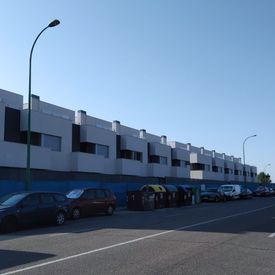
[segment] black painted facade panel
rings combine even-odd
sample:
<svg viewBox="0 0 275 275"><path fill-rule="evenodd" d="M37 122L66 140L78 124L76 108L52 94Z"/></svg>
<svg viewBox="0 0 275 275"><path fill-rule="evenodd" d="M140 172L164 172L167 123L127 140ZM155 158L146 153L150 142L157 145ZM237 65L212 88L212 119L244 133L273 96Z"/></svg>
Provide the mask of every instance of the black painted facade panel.
<svg viewBox="0 0 275 275"><path fill-rule="evenodd" d="M14 109L9 107L5 107L5 118L4 135L4 139L5 141L21 143L20 123L20 110Z"/></svg>

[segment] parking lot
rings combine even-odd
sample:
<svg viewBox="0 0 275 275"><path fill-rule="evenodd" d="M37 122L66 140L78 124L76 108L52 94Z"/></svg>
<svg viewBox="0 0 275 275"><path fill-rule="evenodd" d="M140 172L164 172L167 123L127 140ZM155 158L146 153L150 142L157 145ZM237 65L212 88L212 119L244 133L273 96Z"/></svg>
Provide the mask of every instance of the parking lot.
<svg viewBox="0 0 275 275"><path fill-rule="evenodd" d="M76 222L70 220L62 227L47 227L21 230L11 234L0 234L0 274L146 274L275 274L275 197L247 199L222 203L204 203L197 205L151 211L127 211L120 208L112 217L101 215L83 219Z"/></svg>

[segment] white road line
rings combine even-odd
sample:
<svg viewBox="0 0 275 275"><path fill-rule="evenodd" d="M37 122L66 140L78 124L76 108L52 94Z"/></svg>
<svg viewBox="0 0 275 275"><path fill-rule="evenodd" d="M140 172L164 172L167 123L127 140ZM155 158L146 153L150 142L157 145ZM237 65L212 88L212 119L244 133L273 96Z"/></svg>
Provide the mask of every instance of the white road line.
<svg viewBox="0 0 275 275"><path fill-rule="evenodd" d="M275 233L273 233L268 236L270 238L271 238L275 237Z"/></svg>
<svg viewBox="0 0 275 275"><path fill-rule="evenodd" d="M231 215L213 219L185 226L173 229L174 230L169 230L158 233L145 236L135 239L120 243L115 244L92 250L77 254L65 257L50 261L35 265L29 266L24 268L11 271L3 273L0 273L0 275L7 275L14 274L30 270L57 263L84 256L107 250L118 247L152 238L178 231L188 229L199 226L204 225L218 221L226 220L231 218L245 215L261 211L270 208L274 207L275 205L271 205L269 206L260 208L253 210L243 212Z"/></svg>

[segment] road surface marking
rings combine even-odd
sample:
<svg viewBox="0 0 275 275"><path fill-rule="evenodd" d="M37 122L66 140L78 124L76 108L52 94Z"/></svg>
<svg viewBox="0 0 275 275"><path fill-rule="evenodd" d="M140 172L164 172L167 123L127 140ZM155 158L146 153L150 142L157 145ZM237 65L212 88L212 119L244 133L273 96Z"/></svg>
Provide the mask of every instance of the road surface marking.
<svg viewBox="0 0 275 275"><path fill-rule="evenodd" d="M273 233L268 236L270 238L271 238L275 237L275 233Z"/></svg>
<svg viewBox="0 0 275 275"><path fill-rule="evenodd" d="M204 225L211 223L228 219L253 213L261 211L270 208L274 207L275 205L274 204L269 206L260 208L253 210L243 212L231 215L213 219L193 224L161 232L154 234L149 235L138 238L124 242L115 244L92 250L77 254L65 257L50 261L41 263L41 264L32 265L24 268L6 272L4 273L0 273L0 275L9 275L31 270L49 265L73 259L92 254L103 251L122 246L153 238L156 237L178 231L188 229L199 226Z"/></svg>

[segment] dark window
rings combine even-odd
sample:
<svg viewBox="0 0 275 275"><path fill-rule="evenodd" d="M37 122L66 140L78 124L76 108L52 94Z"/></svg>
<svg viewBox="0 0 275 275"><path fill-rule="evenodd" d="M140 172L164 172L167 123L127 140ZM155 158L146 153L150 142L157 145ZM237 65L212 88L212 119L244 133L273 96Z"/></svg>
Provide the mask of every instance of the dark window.
<svg viewBox="0 0 275 275"><path fill-rule="evenodd" d="M79 152L80 150L80 125L74 124L72 124L72 152Z"/></svg>
<svg viewBox="0 0 275 275"><path fill-rule="evenodd" d="M213 166L212 169L213 172L218 172L218 167L217 166Z"/></svg>
<svg viewBox="0 0 275 275"><path fill-rule="evenodd" d="M31 132L31 145L40 146L41 146L41 133L33 132ZM23 132L21 132L21 143L27 144L27 132L25 131Z"/></svg>
<svg viewBox="0 0 275 275"><path fill-rule="evenodd" d="M191 164L191 170L196 170L203 171L204 169L204 165L199 163L195 163Z"/></svg>
<svg viewBox="0 0 275 275"><path fill-rule="evenodd" d="M139 161L143 162L142 161L142 153L140 152L133 152L133 159Z"/></svg>
<svg viewBox="0 0 275 275"><path fill-rule="evenodd" d="M95 145L94 143L82 142L84 143L80 143L80 151L86 153L95 154Z"/></svg>
<svg viewBox="0 0 275 275"><path fill-rule="evenodd" d="M43 204L51 204L55 202L53 196L50 194L41 194L41 200Z"/></svg>
<svg viewBox="0 0 275 275"><path fill-rule="evenodd" d="M127 159L133 159L133 152L129 150L121 150L120 156L122 157L120 158Z"/></svg>
<svg viewBox="0 0 275 275"><path fill-rule="evenodd" d="M39 204L40 203L39 196L38 194L33 194L31 195L30 195L24 199L22 203L25 207L28 206L35 206Z"/></svg>
<svg viewBox="0 0 275 275"><path fill-rule="evenodd" d="M96 195L95 197L95 190L86 190L85 194L85 198L90 199L95 199Z"/></svg>
<svg viewBox="0 0 275 275"><path fill-rule="evenodd" d="M152 163L160 163L160 156L152 155L149 157L149 162Z"/></svg>
<svg viewBox="0 0 275 275"><path fill-rule="evenodd" d="M96 198L103 199L101 198L105 198L105 194L104 190L96 190Z"/></svg>
<svg viewBox="0 0 275 275"><path fill-rule="evenodd" d="M59 194L55 194L53 195L56 201L58 202L62 202L66 201L66 196L64 195Z"/></svg>
<svg viewBox="0 0 275 275"><path fill-rule="evenodd" d="M107 198L112 196L112 194L110 190L104 190L105 194L106 199Z"/></svg>
<svg viewBox="0 0 275 275"><path fill-rule="evenodd" d="M172 166L180 167L181 165L181 161L177 159L173 159L172 162Z"/></svg>
<svg viewBox="0 0 275 275"><path fill-rule="evenodd" d="M5 110L5 119L4 136L4 140L7 141L20 143L21 142L20 133L20 110L17 110L12 108L6 107Z"/></svg>
<svg viewBox="0 0 275 275"><path fill-rule="evenodd" d="M229 170L230 172L229 168L225 168L225 174L229 174Z"/></svg>

